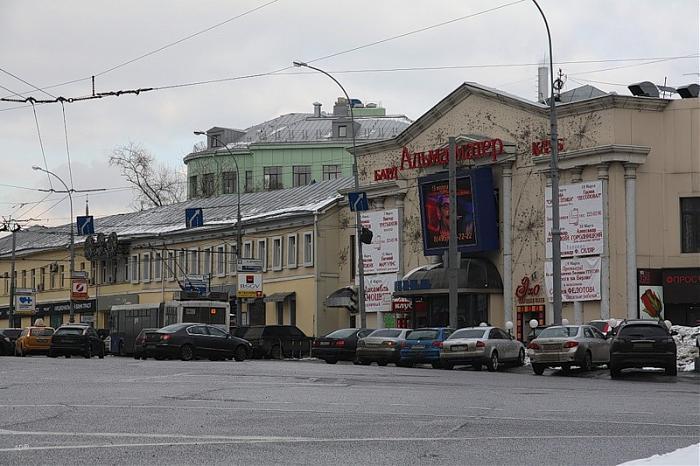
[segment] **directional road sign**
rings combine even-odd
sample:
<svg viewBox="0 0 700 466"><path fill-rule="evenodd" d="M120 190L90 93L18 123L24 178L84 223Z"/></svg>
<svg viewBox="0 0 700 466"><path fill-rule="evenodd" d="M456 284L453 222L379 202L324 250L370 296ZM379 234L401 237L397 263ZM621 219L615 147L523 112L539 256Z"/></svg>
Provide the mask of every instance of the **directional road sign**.
<svg viewBox="0 0 700 466"><path fill-rule="evenodd" d="M365 211L369 210L368 200L366 192L352 192L348 193L350 209L354 212L359 211Z"/></svg>
<svg viewBox="0 0 700 466"><path fill-rule="evenodd" d="M94 234L94 225L93 216L77 216L77 231L79 236L91 235Z"/></svg>
<svg viewBox="0 0 700 466"><path fill-rule="evenodd" d="M186 228L192 228L201 227L203 224L203 213L202 208L186 208Z"/></svg>

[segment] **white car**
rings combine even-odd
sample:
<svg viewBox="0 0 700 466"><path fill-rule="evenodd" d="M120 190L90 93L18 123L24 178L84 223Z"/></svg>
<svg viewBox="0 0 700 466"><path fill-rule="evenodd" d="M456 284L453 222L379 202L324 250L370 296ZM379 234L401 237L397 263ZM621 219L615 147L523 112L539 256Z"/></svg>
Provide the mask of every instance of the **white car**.
<svg viewBox="0 0 700 466"><path fill-rule="evenodd" d="M444 369L451 369L456 365L471 365L477 371L481 370L482 365L486 365L488 370L492 372L498 370L504 362L519 366L524 365L525 351L524 345L500 328L494 327L471 327L457 330L444 341L440 355L440 361Z"/></svg>

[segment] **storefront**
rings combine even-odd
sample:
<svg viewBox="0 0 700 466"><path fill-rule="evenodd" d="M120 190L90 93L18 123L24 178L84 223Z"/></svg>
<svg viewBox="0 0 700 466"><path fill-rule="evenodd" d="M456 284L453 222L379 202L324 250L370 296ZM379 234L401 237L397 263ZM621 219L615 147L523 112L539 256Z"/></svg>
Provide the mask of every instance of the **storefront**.
<svg viewBox="0 0 700 466"><path fill-rule="evenodd" d="M663 300L665 312L665 318L676 324L691 326L700 326L700 268L676 268L674 269L663 269L662 273L663 289Z"/></svg>

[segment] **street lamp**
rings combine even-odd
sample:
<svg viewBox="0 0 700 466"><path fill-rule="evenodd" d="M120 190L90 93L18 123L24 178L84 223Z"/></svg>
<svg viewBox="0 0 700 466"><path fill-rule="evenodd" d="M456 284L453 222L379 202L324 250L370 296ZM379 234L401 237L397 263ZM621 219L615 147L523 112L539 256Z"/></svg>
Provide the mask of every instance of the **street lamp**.
<svg viewBox="0 0 700 466"><path fill-rule="evenodd" d="M239 168L236 157L231 151L225 143L224 145L217 135L211 135L211 138L215 140L224 147L234 161L236 172L237 211L237 224L236 265L236 272L238 275L238 268L237 263L241 256L242 252L241 211L240 176ZM237 295L236 302L236 326L242 326L242 310L241 308L242 304L241 300ZM203 131L194 131L194 135L207 135L207 133ZM217 157L214 153L213 158Z"/></svg>
<svg viewBox="0 0 700 466"><path fill-rule="evenodd" d="M362 232L361 215L359 210L356 210L356 235L358 247L358 261L359 283L358 304L360 319L360 327L363 328L367 327L365 308L364 275L363 252L361 237ZM327 72L303 62L295 61L292 63L297 67L305 67L319 72L325 75L334 81L340 88L343 92L349 105L352 131L353 161L353 166L354 186L355 192L359 192L359 184L357 160L354 119L353 106L348 94L340 82Z"/></svg>
<svg viewBox="0 0 700 466"><path fill-rule="evenodd" d="M75 269L75 258L74 235L74 218L73 213L72 190L68 188L64 181L56 174L46 169L44 169L38 166L32 166L32 170L41 171L53 176L62 183L69 197L70 205L70 272L69 270L71 285L71 289L69 295L69 323L75 323L74 310L74 302L72 298L73 284L73 277ZM61 192L52 189L51 192Z"/></svg>
<svg viewBox="0 0 700 466"><path fill-rule="evenodd" d="M552 279L553 283L553 316L554 324L562 323L561 266L560 247L561 237L559 211L559 184L558 161L558 134L554 88L554 77L552 47L551 35L547 20L542 10L536 0L532 0L539 11L544 21L547 31L549 47L550 85L550 128L551 126L550 155L551 197L552 205L552 259L553 275Z"/></svg>

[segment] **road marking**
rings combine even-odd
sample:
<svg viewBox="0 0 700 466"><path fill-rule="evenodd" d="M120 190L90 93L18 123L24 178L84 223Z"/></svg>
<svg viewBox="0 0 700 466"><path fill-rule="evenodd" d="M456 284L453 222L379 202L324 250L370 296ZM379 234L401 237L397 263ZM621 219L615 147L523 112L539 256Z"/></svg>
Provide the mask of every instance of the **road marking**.
<svg viewBox="0 0 700 466"><path fill-rule="evenodd" d="M655 426L700 428L700 424L688 424L624 421L600 419L552 418L518 417L507 416L501 417L482 415L447 414L429 413L405 412L359 411L350 413L337 411L313 409L297 409L214 406L192 405L183 406L171 405L138 405L76 404L15 404L11 405L5 404L0 404L0 408L48 408L53 407L95 409L140 409L167 410L171 411L177 409L186 410L215 409L221 411L251 411L287 413L306 413L327 414L349 416L366 416L370 415L379 416L433 417L438 418L461 419L484 419L500 421L547 422L564 422L568 423L583 422L601 424L628 425L646 425Z"/></svg>
<svg viewBox="0 0 700 466"><path fill-rule="evenodd" d="M24 445L10 448L0 448L0 452L13 452L55 450L89 449L100 448L106 449L144 447L173 446L188 446L222 444L292 443L338 443L411 442L428 442L441 441L446 442L483 441L544 440L597 439L638 439L643 438L661 440L658 435L582 435L560 436L493 436L471 437L406 437L384 438L378 437L356 438L307 438L301 437L223 436L191 436L159 434L123 433L85 433L1 431L10 432L14 435L69 436L104 437L120 437L183 438L192 440L179 442L155 442L108 444L53 445L31 446ZM665 435L663 439L674 438L696 438L696 435Z"/></svg>

